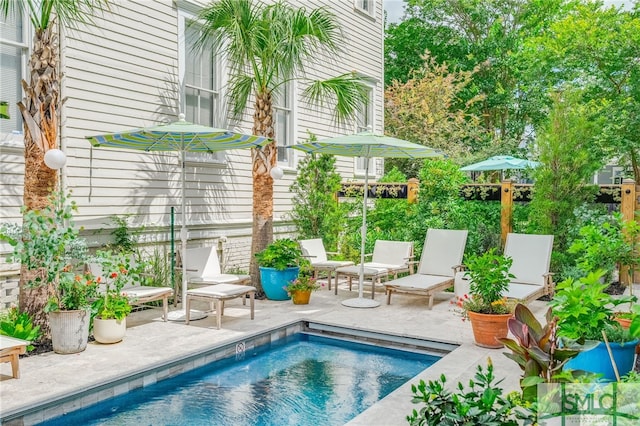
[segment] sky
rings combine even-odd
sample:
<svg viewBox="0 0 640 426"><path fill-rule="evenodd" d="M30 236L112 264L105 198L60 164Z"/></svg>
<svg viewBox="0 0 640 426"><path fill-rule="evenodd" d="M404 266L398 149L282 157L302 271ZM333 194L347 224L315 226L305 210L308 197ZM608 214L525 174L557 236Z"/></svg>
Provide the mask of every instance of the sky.
<svg viewBox="0 0 640 426"><path fill-rule="evenodd" d="M383 0L384 8L387 12L388 16L388 22L397 22L401 19L404 12L404 0ZM605 0L604 2L605 6L614 5L618 6L622 5L626 5L630 6L632 4L632 0Z"/></svg>

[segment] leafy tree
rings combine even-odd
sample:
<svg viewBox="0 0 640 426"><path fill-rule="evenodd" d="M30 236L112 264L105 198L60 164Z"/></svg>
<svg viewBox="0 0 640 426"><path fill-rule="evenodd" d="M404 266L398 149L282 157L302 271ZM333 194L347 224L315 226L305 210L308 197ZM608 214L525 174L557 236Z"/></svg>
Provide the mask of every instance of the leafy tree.
<svg viewBox="0 0 640 426"><path fill-rule="evenodd" d="M276 138L274 126L273 96L277 96L284 85L295 79L309 84L303 92L311 102L322 105L323 101L335 101L335 113L339 120L353 117L366 98L366 87L360 78L351 73L320 81L309 82L302 77L306 67L313 67L319 55L326 58L336 57L343 42L336 16L324 8L313 9L295 8L284 1L268 4L246 0L218 0L204 8L199 16L203 23L200 45L212 45L214 50L228 61L231 70L229 78L229 99L234 117L239 118L245 112L251 95L254 109L252 134L270 137L273 142L252 151L253 163L253 222L250 273L253 278L253 284L260 290L258 267L253 254L262 251L273 239L273 180L269 173L276 163Z"/></svg>
<svg viewBox="0 0 640 426"><path fill-rule="evenodd" d="M59 50L56 18L60 23L62 28L73 28L80 24L91 24L91 16L97 11L105 10L108 0L0 0L0 12L5 19L12 14L16 15L18 11L29 19L34 28L34 35L28 67L29 81L22 81L25 97L18 105L23 121L25 150L24 189L23 201L25 206L24 212L45 208L50 205L52 193L57 189L57 171L49 168L44 164L44 155L47 150L60 147L58 139L61 77L59 66ZM29 313L39 325L46 326L42 318L42 312L47 300L46 287L28 288L25 283L39 272L29 271L23 266L21 268L19 301L20 309Z"/></svg>
<svg viewBox="0 0 640 426"><path fill-rule="evenodd" d="M473 75L472 81L460 95L459 107L463 108L465 103L481 95L483 100L475 104L470 112L482 118L481 124L486 133L485 143L498 145L503 154L514 150L524 139L529 138L528 126L541 120L541 106L545 100L535 79L524 80L524 76L535 77L524 73L531 65L519 55L526 40L543 32L570 9L572 2L564 0L533 1L529 0L408 0L406 19L398 25L390 25L386 33L385 59L387 68L387 85L395 79L404 82L411 78L411 72L420 66L418 59L427 49L439 64L446 62L452 70L465 71L477 70Z"/></svg>
<svg viewBox="0 0 640 426"><path fill-rule="evenodd" d="M606 106L600 111L607 119L599 139L602 146L609 147L609 156L627 159L634 173L636 182L640 183L640 93L640 63L638 57L640 50L640 7L637 2L633 12L614 7L604 8L602 1L582 3L566 18L553 24L547 33L530 41L529 58L537 58L531 70L540 76L545 76L549 85L569 84L582 88L586 100L597 100Z"/></svg>
<svg viewBox="0 0 640 426"><path fill-rule="evenodd" d="M534 170L533 175L536 182L530 207L530 232L555 235L554 252L556 265L552 270L561 271L564 261L557 256L565 252L570 238L571 228L575 226L574 210L586 202L592 201L595 195L594 186L589 184L594 174L602 165L602 153L593 142L601 130L602 120L596 119L597 109L591 104L582 104L580 91L556 92L553 96L553 105L547 124L539 130L537 141L538 154L541 165Z"/></svg>
<svg viewBox="0 0 640 426"><path fill-rule="evenodd" d="M423 54L424 63L422 67L413 71L409 80L403 83L396 80L387 87L385 93L385 130L390 135L435 148L454 158L468 153L480 136L478 130L479 118L466 112L470 106L477 102L482 102L482 95L467 102L465 108L457 108L459 95L471 81L474 72L451 72L446 64L439 64L431 57ZM411 177L416 177L422 162L410 159L391 158L385 160L385 168L389 169L397 167Z"/></svg>
<svg viewBox="0 0 640 426"><path fill-rule="evenodd" d="M346 218L344 210L335 197L341 186L341 176L335 170L335 156L323 154L318 156L311 154L302 159L298 164L297 171L297 178L290 188L293 195L293 207L290 216L301 239L316 238L322 238L326 246L333 249L337 247L339 235L343 232Z"/></svg>

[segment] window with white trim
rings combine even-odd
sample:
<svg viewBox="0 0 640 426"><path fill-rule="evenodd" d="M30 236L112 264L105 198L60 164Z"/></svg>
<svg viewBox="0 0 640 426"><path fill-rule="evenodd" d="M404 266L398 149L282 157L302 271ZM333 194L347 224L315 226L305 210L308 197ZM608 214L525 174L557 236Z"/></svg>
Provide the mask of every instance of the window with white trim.
<svg viewBox="0 0 640 426"><path fill-rule="evenodd" d="M373 107L373 99L374 91L373 87L369 87L366 99L364 103L356 114L356 131L357 133L365 131L373 131L374 112ZM359 157L355 159L355 174L364 175L366 163L365 162L365 158ZM375 166L376 162L373 158L369 160L369 174L375 174Z"/></svg>
<svg viewBox="0 0 640 426"><path fill-rule="evenodd" d="M219 63L210 47L193 48L200 35L200 28L194 20L194 16L181 11L180 16L180 27L182 36L179 45L182 69L181 71L183 92L183 101L182 110L187 121L206 126L221 128L224 123L221 123L220 76ZM187 162L221 163L225 158L222 151L211 154L205 153L187 153Z"/></svg>
<svg viewBox="0 0 640 426"><path fill-rule="evenodd" d="M294 160L294 152L286 147L292 145L293 136L292 101L292 81L281 85L279 92L273 94L272 100L274 119L274 125L275 137L277 144L277 161L280 166L289 167L295 167Z"/></svg>
<svg viewBox="0 0 640 426"><path fill-rule="evenodd" d="M374 15L375 0L354 0L354 7L355 9L363 12L373 17Z"/></svg>
<svg viewBox="0 0 640 426"><path fill-rule="evenodd" d="M22 91L21 80L26 77L26 65L28 60L29 48L27 41L29 37L27 33L28 26L20 8L14 8L14 13L8 14L7 18L0 18L0 101L7 104L5 108L10 118L0 118L0 141L13 138L22 133L22 118L16 104L22 99Z"/></svg>

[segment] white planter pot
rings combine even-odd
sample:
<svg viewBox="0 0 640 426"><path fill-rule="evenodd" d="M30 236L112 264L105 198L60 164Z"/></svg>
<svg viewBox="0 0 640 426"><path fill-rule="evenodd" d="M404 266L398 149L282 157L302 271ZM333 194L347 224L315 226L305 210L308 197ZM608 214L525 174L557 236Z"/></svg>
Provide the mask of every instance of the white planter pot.
<svg viewBox="0 0 640 426"><path fill-rule="evenodd" d="M88 310L73 310L71 311L55 311L49 313L49 320L53 349L57 354L71 354L81 352L85 350L87 345L89 332L90 314Z"/></svg>
<svg viewBox="0 0 640 426"><path fill-rule="evenodd" d="M109 344L120 342L126 334L126 318L120 321L113 319L102 319L97 317L94 318L93 333L95 340L100 343Z"/></svg>

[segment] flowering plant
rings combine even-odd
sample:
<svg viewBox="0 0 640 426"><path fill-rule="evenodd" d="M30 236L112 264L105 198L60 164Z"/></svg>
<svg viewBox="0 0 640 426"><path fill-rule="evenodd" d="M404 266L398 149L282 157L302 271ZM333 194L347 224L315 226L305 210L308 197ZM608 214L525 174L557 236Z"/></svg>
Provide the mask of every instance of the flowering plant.
<svg viewBox="0 0 640 426"><path fill-rule="evenodd" d="M461 316L464 321L469 318L468 313L469 311L473 312L482 313L487 310L486 305L480 298L475 298L465 294L462 296L456 296L456 298L450 302L454 306L453 311ZM504 297L495 301L490 304L492 314L507 314L513 312L513 311L518 301L511 299Z"/></svg>
<svg viewBox="0 0 640 426"><path fill-rule="evenodd" d="M134 285L139 278L139 271L132 265L131 258L128 254L122 253L113 253L110 251L98 251L92 261L100 267L101 280L104 284L103 295L93 303L93 315L105 319L113 319L122 320L131 312L132 308L130 304L129 298L123 288L128 285Z"/></svg>
<svg viewBox="0 0 640 426"><path fill-rule="evenodd" d="M97 297L99 281L91 273L79 274L71 271L71 266L67 265L59 275L57 285L50 285L50 290L51 294L45 307L45 312L61 310L76 310L87 309L92 305L92 301Z"/></svg>
<svg viewBox="0 0 640 426"><path fill-rule="evenodd" d="M467 270L465 275L471 279L470 290L471 297L463 301L463 306L465 310L485 314L499 314L510 313L515 306L509 306L502 295L508 288L510 282L515 276L509 272L512 262L512 258L495 253L495 249L491 249L481 255L471 257L467 264Z"/></svg>
<svg viewBox="0 0 640 426"><path fill-rule="evenodd" d="M290 281L288 285L284 287L288 294L297 291L314 291L319 289L323 286L317 283L316 279L311 276L301 275L296 280Z"/></svg>

